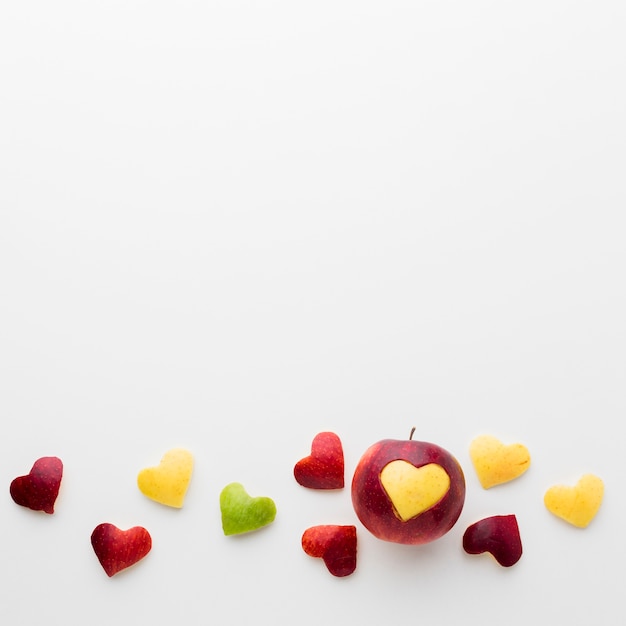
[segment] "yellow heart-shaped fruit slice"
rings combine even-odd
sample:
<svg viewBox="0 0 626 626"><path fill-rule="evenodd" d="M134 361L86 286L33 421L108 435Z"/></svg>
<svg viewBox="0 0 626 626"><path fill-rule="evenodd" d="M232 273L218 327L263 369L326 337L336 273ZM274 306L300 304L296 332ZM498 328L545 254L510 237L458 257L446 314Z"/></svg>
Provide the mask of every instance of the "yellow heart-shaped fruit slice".
<svg viewBox="0 0 626 626"><path fill-rule="evenodd" d="M585 474L579 480L575 486L557 485L550 487L544 495L544 504L550 512L575 526L581 528L587 527L599 510L604 494L604 483L599 477L592 474Z"/></svg>
<svg viewBox="0 0 626 626"><path fill-rule="evenodd" d="M508 482L522 475L530 467L530 455L528 449L521 443L506 445L494 436L488 435L483 435L475 438L471 443L469 451L472 462L479 480L483 488L487 489L496 485Z"/></svg>
<svg viewBox="0 0 626 626"><path fill-rule="evenodd" d="M143 469L138 473L137 483L141 492L149 498L167 506L178 508L182 507L191 477L193 468L193 455L187 450L180 448L175 448L167 452L162 458L158 466Z"/></svg>
<svg viewBox="0 0 626 626"><path fill-rule="evenodd" d="M380 476L381 483L391 502L398 517L403 521L408 521L438 503L446 494L450 487L450 476L440 465L433 463L418 467L404 460L395 460L387 464L382 470Z"/></svg>

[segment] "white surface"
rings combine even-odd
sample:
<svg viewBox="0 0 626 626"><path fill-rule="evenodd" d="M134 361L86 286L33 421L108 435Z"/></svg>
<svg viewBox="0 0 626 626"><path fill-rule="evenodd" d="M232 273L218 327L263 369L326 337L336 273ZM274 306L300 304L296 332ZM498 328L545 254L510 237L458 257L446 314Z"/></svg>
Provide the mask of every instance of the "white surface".
<svg viewBox="0 0 626 626"><path fill-rule="evenodd" d="M360 623L567 624L614 623L621 610L622 581L613 568L624 560L623 444L619 433L626 409L625 187L626 155L626 3L594 1L358 2L119 1L4 2L0 11L0 417L0 474L8 492L0 502L1 624L137 624ZM344 441L348 480L361 453L379 438L405 438L414 424L417 438L436 442L454 452L467 472L467 503L458 525L440 541L418 549L379 543L356 522L348 490L336 493L309 492L295 483L291 469L319 430L334 430ZM135 487L136 473L179 444L195 452L195 473L182 511L167 510L145 499ZM468 442L480 432L528 445L534 464L519 481L482 491L469 463ZM465 526L482 516L516 512L526 552L517 566L504 570L489 559L465 555L459 543ZM154 549L142 564L109 580L88 544L92 528L102 521L149 528ZM554 482L573 482L587 470L604 477L607 497L598 516L585 531L570 528L543 509L543 492ZM360 548L357 572L338 580L299 548L303 529L318 523L357 523ZM242 481L253 495L271 495L279 508L275 524L249 537L225 538L221 533L217 494L232 480ZM36 515L12 503L7 486L39 457L51 453L64 459L65 475L55 516Z"/></svg>

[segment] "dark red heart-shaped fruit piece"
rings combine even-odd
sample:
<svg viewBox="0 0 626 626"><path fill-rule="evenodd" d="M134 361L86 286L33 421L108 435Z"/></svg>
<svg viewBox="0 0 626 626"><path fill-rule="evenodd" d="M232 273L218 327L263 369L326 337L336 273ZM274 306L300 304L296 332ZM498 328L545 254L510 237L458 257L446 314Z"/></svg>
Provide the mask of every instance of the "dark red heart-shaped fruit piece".
<svg viewBox="0 0 626 626"><path fill-rule="evenodd" d="M63 473L63 463L58 457L43 457L36 460L29 474L15 478L10 485L10 494L13 500L19 505L50 514L54 513L54 507L59 491Z"/></svg>
<svg viewBox="0 0 626 626"><path fill-rule="evenodd" d="M307 529L302 535L302 547L306 554L313 557L322 558L327 568L332 575L338 577L344 577L353 573L356 568L357 544L356 527L352 525L319 525Z"/></svg>
<svg viewBox="0 0 626 626"><path fill-rule="evenodd" d="M518 562L522 555L522 546L518 523L515 515L503 515L484 518L469 526L463 536L463 548L469 554L480 554L489 552L502 567L509 567Z"/></svg>
<svg viewBox="0 0 626 626"><path fill-rule="evenodd" d="M321 432L314 437L311 448L311 454L297 462L294 468L294 475L297 482L302 486L313 489L340 489L344 487L344 457L342 444L340 439L334 432Z"/></svg>
<svg viewBox="0 0 626 626"><path fill-rule="evenodd" d="M140 526L133 527L127 530L122 530L110 523L102 523L95 528L91 536L91 543L95 553L106 573L110 577L140 561L150 552L152 545L151 537L148 531Z"/></svg>

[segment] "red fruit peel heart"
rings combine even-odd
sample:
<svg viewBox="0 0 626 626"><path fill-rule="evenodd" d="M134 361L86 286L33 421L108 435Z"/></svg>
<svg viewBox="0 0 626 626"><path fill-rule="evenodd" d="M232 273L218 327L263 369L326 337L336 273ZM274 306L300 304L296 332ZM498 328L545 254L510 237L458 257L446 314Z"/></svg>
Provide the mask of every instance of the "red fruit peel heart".
<svg viewBox="0 0 626 626"><path fill-rule="evenodd" d="M97 557L106 573L110 577L140 561L150 552L152 545L151 537L148 531L140 526L133 527L127 530L122 530L109 523L102 523L95 528L91 536L91 543Z"/></svg>
<svg viewBox="0 0 626 626"><path fill-rule="evenodd" d="M319 525L307 529L302 535L302 547L305 553L313 557L322 558L327 568L332 575L338 577L344 577L353 573L356 568L357 544L356 527L352 525Z"/></svg>
<svg viewBox="0 0 626 626"><path fill-rule="evenodd" d="M463 548L469 554L480 554L489 552L502 567L509 567L518 562L522 555L522 546L518 523L515 515L504 515L484 518L469 526L463 536Z"/></svg>
<svg viewBox="0 0 626 626"><path fill-rule="evenodd" d="M311 454L297 462L294 468L294 475L297 482L304 487L323 490L340 489L344 487L344 457L342 444L340 439L334 432L321 432L314 437L311 448Z"/></svg>
<svg viewBox="0 0 626 626"><path fill-rule="evenodd" d="M35 461L28 475L16 477L10 484L10 494L15 503L33 510L43 511L48 514L54 514L54 507L59 491L63 473L63 463L58 457L43 457Z"/></svg>

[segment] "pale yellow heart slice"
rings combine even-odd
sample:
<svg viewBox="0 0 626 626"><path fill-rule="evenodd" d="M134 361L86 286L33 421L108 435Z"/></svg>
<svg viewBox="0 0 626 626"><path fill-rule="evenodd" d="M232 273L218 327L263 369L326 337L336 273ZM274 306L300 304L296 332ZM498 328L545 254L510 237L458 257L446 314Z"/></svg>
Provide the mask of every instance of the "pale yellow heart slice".
<svg viewBox="0 0 626 626"><path fill-rule="evenodd" d="M522 475L530 467L530 455L528 449L521 443L506 445L494 436L488 435L482 435L474 439L470 445L469 454L482 487L486 489L496 485L508 482Z"/></svg>
<svg viewBox="0 0 626 626"><path fill-rule="evenodd" d="M149 498L167 506L178 508L182 507L191 477L193 468L193 455L187 450L180 448L175 448L165 453L158 466L143 469L138 473L137 483L141 492Z"/></svg>
<svg viewBox="0 0 626 626"><path fill-rule="evenodd" d="M544 495L544 502L546 507L550 512L577 527L584 528L590 523L597 513L603 500L604 490L604 483L599 477L592 474L585 474L579 480L575 486L557 485L550 487Z"/></svg>
<svg viewBox="0 0 626 626"><path fill-rule="evenodd" d="M380 479L383 487L390 499L397 515L403 521L407 521L432 507L443 498L450 488L450 478L448 474L440 465L433 463L417 467L404 460L395 460L386 465L381 472Z"/></svg>

